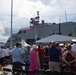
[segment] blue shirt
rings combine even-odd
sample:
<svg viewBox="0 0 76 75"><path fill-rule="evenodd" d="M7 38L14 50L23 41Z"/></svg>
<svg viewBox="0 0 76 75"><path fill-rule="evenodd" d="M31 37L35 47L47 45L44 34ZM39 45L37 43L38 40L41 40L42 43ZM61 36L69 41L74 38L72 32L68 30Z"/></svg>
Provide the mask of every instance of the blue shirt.
<svg viewBox="0 0 76 75"><path fill-rule="evenodd" d="M49 61L58 62L59 62L59 57L60 53L59 48L58 50L55 46L51 46L48 51L49 51Z"/></svg>
<svg viewBox="0 0 76 75"><path fill-rule="evenodd" d="M13 62L21 62L21 55L23 52L21 48L15 48L15 49L11 51L13 52L11 52L13 56Z"/></svg>

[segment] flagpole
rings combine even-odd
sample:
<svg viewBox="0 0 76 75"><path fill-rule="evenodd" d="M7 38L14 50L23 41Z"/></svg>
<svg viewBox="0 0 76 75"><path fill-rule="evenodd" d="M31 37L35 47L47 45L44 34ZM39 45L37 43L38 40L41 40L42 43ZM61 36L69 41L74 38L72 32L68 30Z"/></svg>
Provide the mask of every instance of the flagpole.
<svg viewBox="0 0 76 75"><path fill-rule="evenodd" d="M12 26L13 16L12 18L13 12L13 0L11 0L11 49L12 47Z"/></svg>

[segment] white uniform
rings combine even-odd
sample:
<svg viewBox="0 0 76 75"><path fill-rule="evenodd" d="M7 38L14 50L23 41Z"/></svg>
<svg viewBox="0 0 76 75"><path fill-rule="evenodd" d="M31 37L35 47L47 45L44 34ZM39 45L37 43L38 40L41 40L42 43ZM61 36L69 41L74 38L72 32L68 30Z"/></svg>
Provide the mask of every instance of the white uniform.
<svg viewBox="0 0 76 75"><path fill-rule="evenodd" d="M5 53L4 49L1 49L0 52L0 58L4 58L5 57Z"/></svg>
<svg viewBox="0 0 76 75"><path fill-rule="evenodd" d="M5 49L5 54L6 56L10 56L11 50L8 48Z"/></svg>
<svg viewBox="0 0 76 75"><path fill-rule="evenodd" d="M72 46L72 49L75 53L76 51L76 44L75 42Z"/></svg>

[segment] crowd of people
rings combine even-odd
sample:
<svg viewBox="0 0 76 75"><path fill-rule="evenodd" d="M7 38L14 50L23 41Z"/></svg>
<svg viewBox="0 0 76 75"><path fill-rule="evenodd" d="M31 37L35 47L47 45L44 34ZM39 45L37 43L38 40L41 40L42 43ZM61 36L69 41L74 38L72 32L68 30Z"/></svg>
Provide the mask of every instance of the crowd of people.
<svg viewBox="0 0 76 75"><path fill-rule="evenodd" d="M9 64L9 62L12 63L12 69L21 69L22 71L23 67L22 69L22 64L25 64L25 70L27 65L28 66L28 70L34 71L35 70L43 69L43 63L46 62L47 62L48 68L45 70L53 71L57 71L59 72L63 70L66 71L71 71L73 72L74 71L75 73L76 69L76 41L73 41L73 43L59 44L58 42L52 41L47 45L42 46L39 44L40 45L27 46L27 47L23 49L21 43L19 42L16 43L16 47L11 50L10 50L8 45L7 48L3 47L1 47L0 52L0 65L2 65L2 66L6 64Z"/></svg>
<svg viewBox="0 0 76 75"><path fill-rule="evenodd" d="M2 66L6 63L8 64L10 62L9 58L10 60L11 51L8 45L7 47L1 46L0 53L0 63ZM6 61L6 62L5 62L5 61Z"/></svg>

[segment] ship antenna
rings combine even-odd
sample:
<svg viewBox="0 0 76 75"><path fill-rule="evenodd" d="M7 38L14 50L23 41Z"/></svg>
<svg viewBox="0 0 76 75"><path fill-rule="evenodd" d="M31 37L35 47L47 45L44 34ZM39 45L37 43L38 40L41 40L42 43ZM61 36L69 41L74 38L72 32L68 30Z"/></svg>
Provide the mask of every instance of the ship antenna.
<svg viewBox="0 0 76 75"><path fill-rule="evenodd" d="M65 19L67 23L67 14L65 10Z"/></svg>

